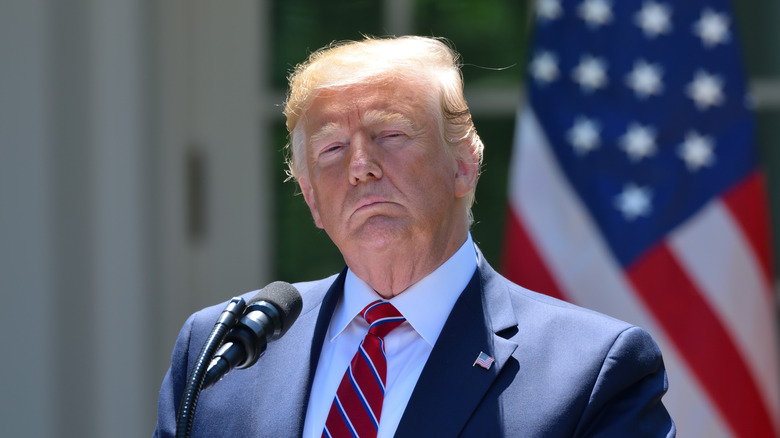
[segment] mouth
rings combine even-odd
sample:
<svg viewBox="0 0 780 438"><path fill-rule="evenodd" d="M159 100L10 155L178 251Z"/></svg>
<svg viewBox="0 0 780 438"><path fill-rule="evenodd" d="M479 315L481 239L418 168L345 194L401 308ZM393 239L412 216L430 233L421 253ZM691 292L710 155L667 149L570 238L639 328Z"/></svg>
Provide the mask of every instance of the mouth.
<svg viewBox="0 0 780 438"><path fill-rule="evenodd" d="M371 196L360 199L353 210L353 214L364 211L370 210L374 208L381 207L392 203L384 198Z"/></svg>
<svg viewBox="0 0 780 438"><path fill-rule="evenodd" d="M388 203L387 201L380 199L367 199L365 200L361 200L356 207L355 211L362 210L360 209L370 208L375 206L379 206L379 205Z"/></svg>

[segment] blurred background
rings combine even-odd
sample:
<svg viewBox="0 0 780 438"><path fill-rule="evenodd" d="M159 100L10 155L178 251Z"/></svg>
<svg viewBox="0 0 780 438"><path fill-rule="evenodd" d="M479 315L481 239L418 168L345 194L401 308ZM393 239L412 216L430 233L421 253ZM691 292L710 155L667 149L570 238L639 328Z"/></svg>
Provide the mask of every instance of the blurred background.
<svg viewBox="0 0 780 438"><path fill-rule="evenodd" d="M478 188L473 235L491 264L499 267L506 206L506 189L516 112L522 101L534 6L527 0L364 0L323 2L319 0L146 0L2 0L0 6L0 315L7 330L1 340L0 427L1 436L48 437L148 437L154 430L157 394L179 329L189 313L276 280L299 281L327 276L343 267L342 259L324 233L316 229L294 184L285 180L283 148L287 139L281 112L288 72L310 52L334 40L358 39L363 35L417 34L447 37L463 57L467 96L477 128L486 145L484 172ZM769 187L775 254L780 246L780 31L780 1L735 2L735 18L758 118L758 144Z"/></svg>

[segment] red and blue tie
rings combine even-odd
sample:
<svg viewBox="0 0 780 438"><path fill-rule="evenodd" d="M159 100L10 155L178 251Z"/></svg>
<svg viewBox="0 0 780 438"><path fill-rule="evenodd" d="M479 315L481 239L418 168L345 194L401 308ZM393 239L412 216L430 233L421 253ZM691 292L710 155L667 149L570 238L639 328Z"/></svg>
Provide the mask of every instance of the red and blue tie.
<svg viewBox="0 0 780 438"><path fill-rule="evenodd" d="M328 415L322 437L331 438L353 437L357 438L376 437L382 410L387 372L387 365L384 346L384 336L404 322L405 318L388 301L376 301L369 305L360 313L369 325L369 330L358 349L342 379Z"/></svg>

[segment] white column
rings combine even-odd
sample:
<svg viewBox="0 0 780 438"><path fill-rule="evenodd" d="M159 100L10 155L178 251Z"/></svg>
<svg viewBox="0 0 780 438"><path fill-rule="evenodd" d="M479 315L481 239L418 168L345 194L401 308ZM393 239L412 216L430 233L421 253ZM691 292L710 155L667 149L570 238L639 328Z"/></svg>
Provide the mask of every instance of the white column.
<svg viewBox="0 0 780 438"><path fill-rule="evenodd" d="M52 388L53 382L51 369L56 358L52 352L53 340L51 335L56 327L53 321L53 288L50 223L52 210L49 173L49 121L47 115L47 38L45 1L21 0L0 3L0 133L0 317L5 331L0 338L0 350L3 356L0 368L0 436L54 436Z"/></svg>
<svg viewBox="0 0 780 438"><path fill-rule="evenodd" d="M187 315L198 309L260 287L269 279L268 256L270 252L270 196L267 180L267 150L283 145L267 145L260 114L261 70L271 61L259 58L263 50L259 20L268 13L265 1L216 2L209 0L172 0L159 3L159 94L161 146L158 157L161 170L159 200L162 222L160 241L163 271L160 301L162 309L161 349L169 353L177 333ZM188 158L193 156L202 176L197 201L201 216L194 221L201 226L194 234L187 228L194 218L188 217L188 195L192 189L188 184Z"/></svg>
<svg viewBox="0 0 780 438"><path fill-rule="evenodd" d="M92 278L94 290L93 325L88 334L94 344L94 402L93 419L96 436L133 437L150 435L153 425L155 376L151 373L153 352L148 342L151 338L150 308L153 296L150 223L155 208L151 200L151 186L154 176L150 155L152 149L149 119L151 83L147 78L151 56L144 44L150 21L142 2L93 0L89 5L90 63L90 136L93 228L92 251L94 256Z"/></svg>

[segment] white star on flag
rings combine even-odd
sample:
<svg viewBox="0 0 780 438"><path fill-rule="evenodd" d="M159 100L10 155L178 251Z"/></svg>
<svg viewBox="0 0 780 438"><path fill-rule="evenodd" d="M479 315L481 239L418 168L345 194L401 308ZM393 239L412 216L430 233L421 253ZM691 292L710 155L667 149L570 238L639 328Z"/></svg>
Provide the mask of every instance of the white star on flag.
<svg viewBox="0 0 780 438"><path fill-rule="evenodd" d="M530 73L538 82L549 83L557 79L559 75L559 73L556 56L550 52L546 51L543 51L536 54L530 64Z"/></svg>
<svg viewBox="0 0 780 438"><path fill-rule="evenodd" d="M562 13L562 9L559 0L538 0L536 6L536 12L538 17L543 20L548 21L556 19L560 17Z"/></svg>
<svg viewBox="0 0 780 438"><path fill-rule="evenodd" d="M588 25L589 27L594 28L607 24L612 21L612 15L611 4L605 0L584 0L580 5L578 9L579 15Z"/></svg>
<svg viewBox="0 0 780 438"><path fill-rule="evenodd" d="M651 206L650 199L652 195L651 190L645 187L640 187L632 183L628 183L623 190L615 199L615 207L620 210L624 217L628 221L632 221L641 216L647 216L651 210Z"/></svg>
<svg viewBox="0 0 780 438"><path fill-rule="evenodd" d="M723 104L724 99L723 90L723 82L721 78L715 75L712 75L702 70L696 72L693 81L687 86L687 93L694 101L699 110L704 110L710 107Z"/></svg>
<svg viewBox="0 0 780 438"><path fill-rule="evenodd" d="M568 132L567 136L575 151L579 155L584 155L590 151L595 149L599 146L600 140L600 126L596 121L583 117L578 117L573 126Z"/></svg>
<svg viewBox="0 0 780 438"><path fill-rule="evenodd" d="M627 75L626 80L628 86L634 90L636 96L641 99L644 99L651 95L659 94L663 89L663 84L661 80L662 70L659 65L650 64L643 60L639 60L635 62L633 70Z"/></svg>
<svg viewBox="0 0 780 438"><path fill-rule="evenodd" d="M621 148L626 152L632 162L636 162L645 157L654 155L656 151L656 147L655 138L656 134L653 128L643 126L637 123L632 123L625 134L620 139Z"/></svg>
<svg viewBox="0 0 780 438"><path fill-rule="evenodd" d="M581 58L580 62L574 70L572 74L573 80L579 84L582 91L589 93L596 89L603 88L608 81L606 73L606 63L602 60L589 55L586 55Z"/></svg>
<svg viewBox="0 0 780 438"><path fill-rule="evenodd" d="M700 20L693 24L695 34L700 37L704 46L710 48L718 44L724 43L730 39L729 22L729 17L725 14L719 14L708 8L703 11Z"/></svg>
<svg viewBox="0 0 780 438"><path fill-rule="evenodd" d="M670 32L672 27L670 19L671 15L670 6L652 1L648 1L643 3L642 9L635 15L635 22L643 31L646 37L650 38L654 38L661 34L665 34Z"/></svg>
<svg viewBox="0 0 780 438"><path fill-rule="evenodd" d="M701 135L694 131L690 131L686 136L685 140L678 149L678 155L684 160L689 171L694 172L705 166L711 166L715 160L715 156L713 152L714 147L714 143L711 137Z"/></svg>

